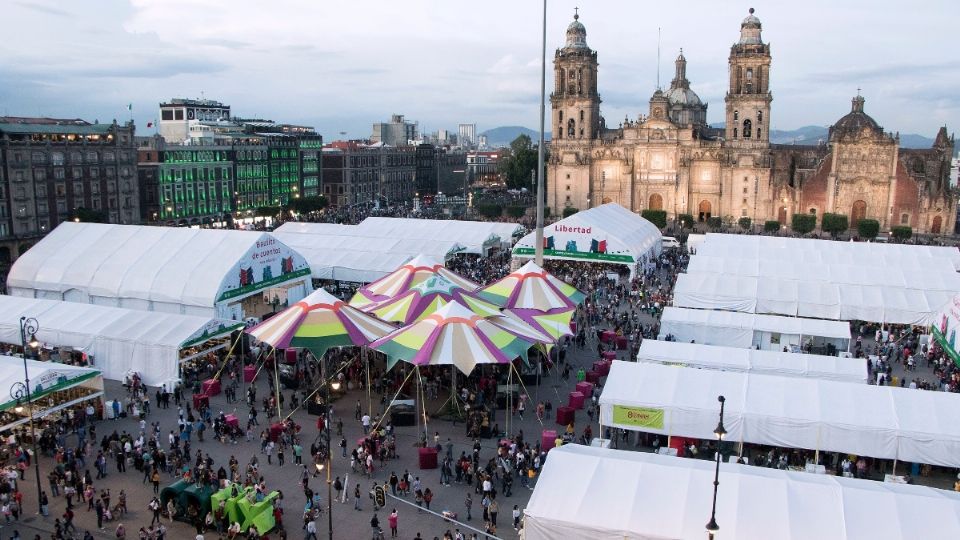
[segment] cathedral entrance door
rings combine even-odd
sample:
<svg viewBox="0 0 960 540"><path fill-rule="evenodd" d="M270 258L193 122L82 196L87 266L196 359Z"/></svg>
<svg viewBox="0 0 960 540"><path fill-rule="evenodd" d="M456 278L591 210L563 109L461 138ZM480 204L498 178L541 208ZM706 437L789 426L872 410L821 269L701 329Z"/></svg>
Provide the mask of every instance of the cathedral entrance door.
<svg viewBox="0 0 960 540"><path fill-rule="evenodd" d="M711 204L708 200L704 200L699 203L698 212L698 220L701 222L708 220L711 216Z"/></svg>
<svg viewBox="0 0 960 540"><path fill-rule="evenodd" d="M855 230L859 221L866 218L866 204L863 200L858 200L853 203L851 214L850 227Z"/></svg>
<svg viewBox="0 0 960 540"><path fill-rule="evenodd" d="M942 220L941 216L936 216L933 220L931 228L931 234L941 234Z"/></svg>
<svg viewBox="0 0 960 540"><path fill-rule="evenodd" d="M787 221L787 209L784 207L780 207L778 213L778 221L781 225L785 225Z"/></svg>

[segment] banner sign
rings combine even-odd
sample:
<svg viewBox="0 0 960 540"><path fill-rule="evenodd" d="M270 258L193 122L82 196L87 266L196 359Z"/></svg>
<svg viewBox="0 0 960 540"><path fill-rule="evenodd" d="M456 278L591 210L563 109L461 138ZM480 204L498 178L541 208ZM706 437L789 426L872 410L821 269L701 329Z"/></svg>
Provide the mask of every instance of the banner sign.
<svg viewBox="0 0 960 540"><path fill-rule="evenodd" d="M931 329L933 335L936 340L952 360L960 367L960 353L957 348L957 331L960 326L960 296L955 296L939 314L935 318Z"/></svg>
<svg viewBox="0 0 960 540"><path fill-rule="evenodd" d="M662 430L664 426L664 410L659 408L637 407L633 407L617 405L613 405L613 424L624 425Z"/></svg>
<svg viewBox="0 0 960 540"><path fill-rule="evenodd" d="M543 240L544 255L572 259L630 264L635 262L630 250L620 242L615 239L610 239L605 231L598 230L591 226L575 225L575 216L572 216L566 224L562 221L545 227ZM535 246L527 244L520 244L512 251L516 255L533 255L535 251Z"/></svg>
<svg viewBox="0 0 960 540"><path fill-rule="evenodd" d="M303 257L272 236L263 234L228 274L228 278L220 289L217 302L248 295L257 291L275 286L311 274L311 270Z"/></svg>

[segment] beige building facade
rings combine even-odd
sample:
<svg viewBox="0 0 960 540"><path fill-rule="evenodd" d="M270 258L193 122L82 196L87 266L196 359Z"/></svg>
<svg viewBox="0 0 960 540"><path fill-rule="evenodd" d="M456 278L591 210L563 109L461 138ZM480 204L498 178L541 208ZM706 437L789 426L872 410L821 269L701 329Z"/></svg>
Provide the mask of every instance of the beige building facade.
<svg viewBox="0 0 960 540"><path fill-rule="evenodd" d="M555 215L567 208L584 209L614 201L638 213L646 209L665 210L670 218L689 213L699 222L717 216L730 223L747 216L757 225L772 219L788 225L794 213L836 213L848 215L851 227L864 218L876 219L884 230L897 225L909 225L918 233L953 234L957 199L950 187L950 163L955 141L942 127L932 148L919 150L900 148L898 135L887 133L864 111L864 97L853 98L851 112L832 125L828 141L812 146L770 144L771 101L771 47L762 41L762 24L752 11L742 22L739 40L731 48L729 59L730 79L724 105L725 127L718 129L707 125L707 107L691 88L682 51L675 61L675 75L668 90L657 89L650 99L647 113L609 128L600 112L597 52L588 47L585 28L577 14L567 29L565 46L555 52L554 69L555 86L550 98L552 136L547 174L547 201Z"/></svg>

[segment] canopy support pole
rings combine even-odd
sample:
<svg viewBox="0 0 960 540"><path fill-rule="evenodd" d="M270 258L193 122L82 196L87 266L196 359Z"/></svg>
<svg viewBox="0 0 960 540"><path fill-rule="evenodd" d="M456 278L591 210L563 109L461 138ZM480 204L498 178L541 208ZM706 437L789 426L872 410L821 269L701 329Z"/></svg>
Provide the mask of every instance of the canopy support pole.
<svg viewBox="0 0 960 540"><path fill-rule="evenodd" d="M896 469L898 461L897 458L894 458L893 463L892 476L896 476Z"/></svg>
<svg viewBox="0 0 960 540"><path fill-rule="evenodd" d="M372 407L371 388L370 371L370 362L367 347L361 347L361 353L365 365L366 377L366 389L368 405L368 415L372 417L373 416Z"/></svg>
<svg viewBox="0 0 960 540"><path fill-rule="evenodd" d="M278 420L282 419L282 415L280 401L279 376L279 366L276 353L276 349L274 346L273 351L273 366L275 378L274 385L275 383L275 396L278 418Z"/></svg>
<svg viewBox="0 0 960 540"><path fill-rule="evenodd" d="M507 390L508 395L507 402L507 409L506 434L509 439L512 432L510 426L513 416L512 379L513 377L512 360L510 364L510 369L508 369Z"/></svg>

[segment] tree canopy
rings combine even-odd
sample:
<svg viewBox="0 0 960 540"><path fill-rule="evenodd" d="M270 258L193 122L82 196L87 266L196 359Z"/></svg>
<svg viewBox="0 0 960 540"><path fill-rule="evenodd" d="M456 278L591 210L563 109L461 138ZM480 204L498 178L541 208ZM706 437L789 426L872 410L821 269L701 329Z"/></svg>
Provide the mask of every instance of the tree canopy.
<svg viewBox="0 0 960 540"><path fill-rule="evenodd" d="M509 152L502 157L499 164L499 169L505 180L508 189L517 189L526 188L532 191L531 172L536 170L538 159L538 148L527 134L521 134L511 142Z"/></svg>

